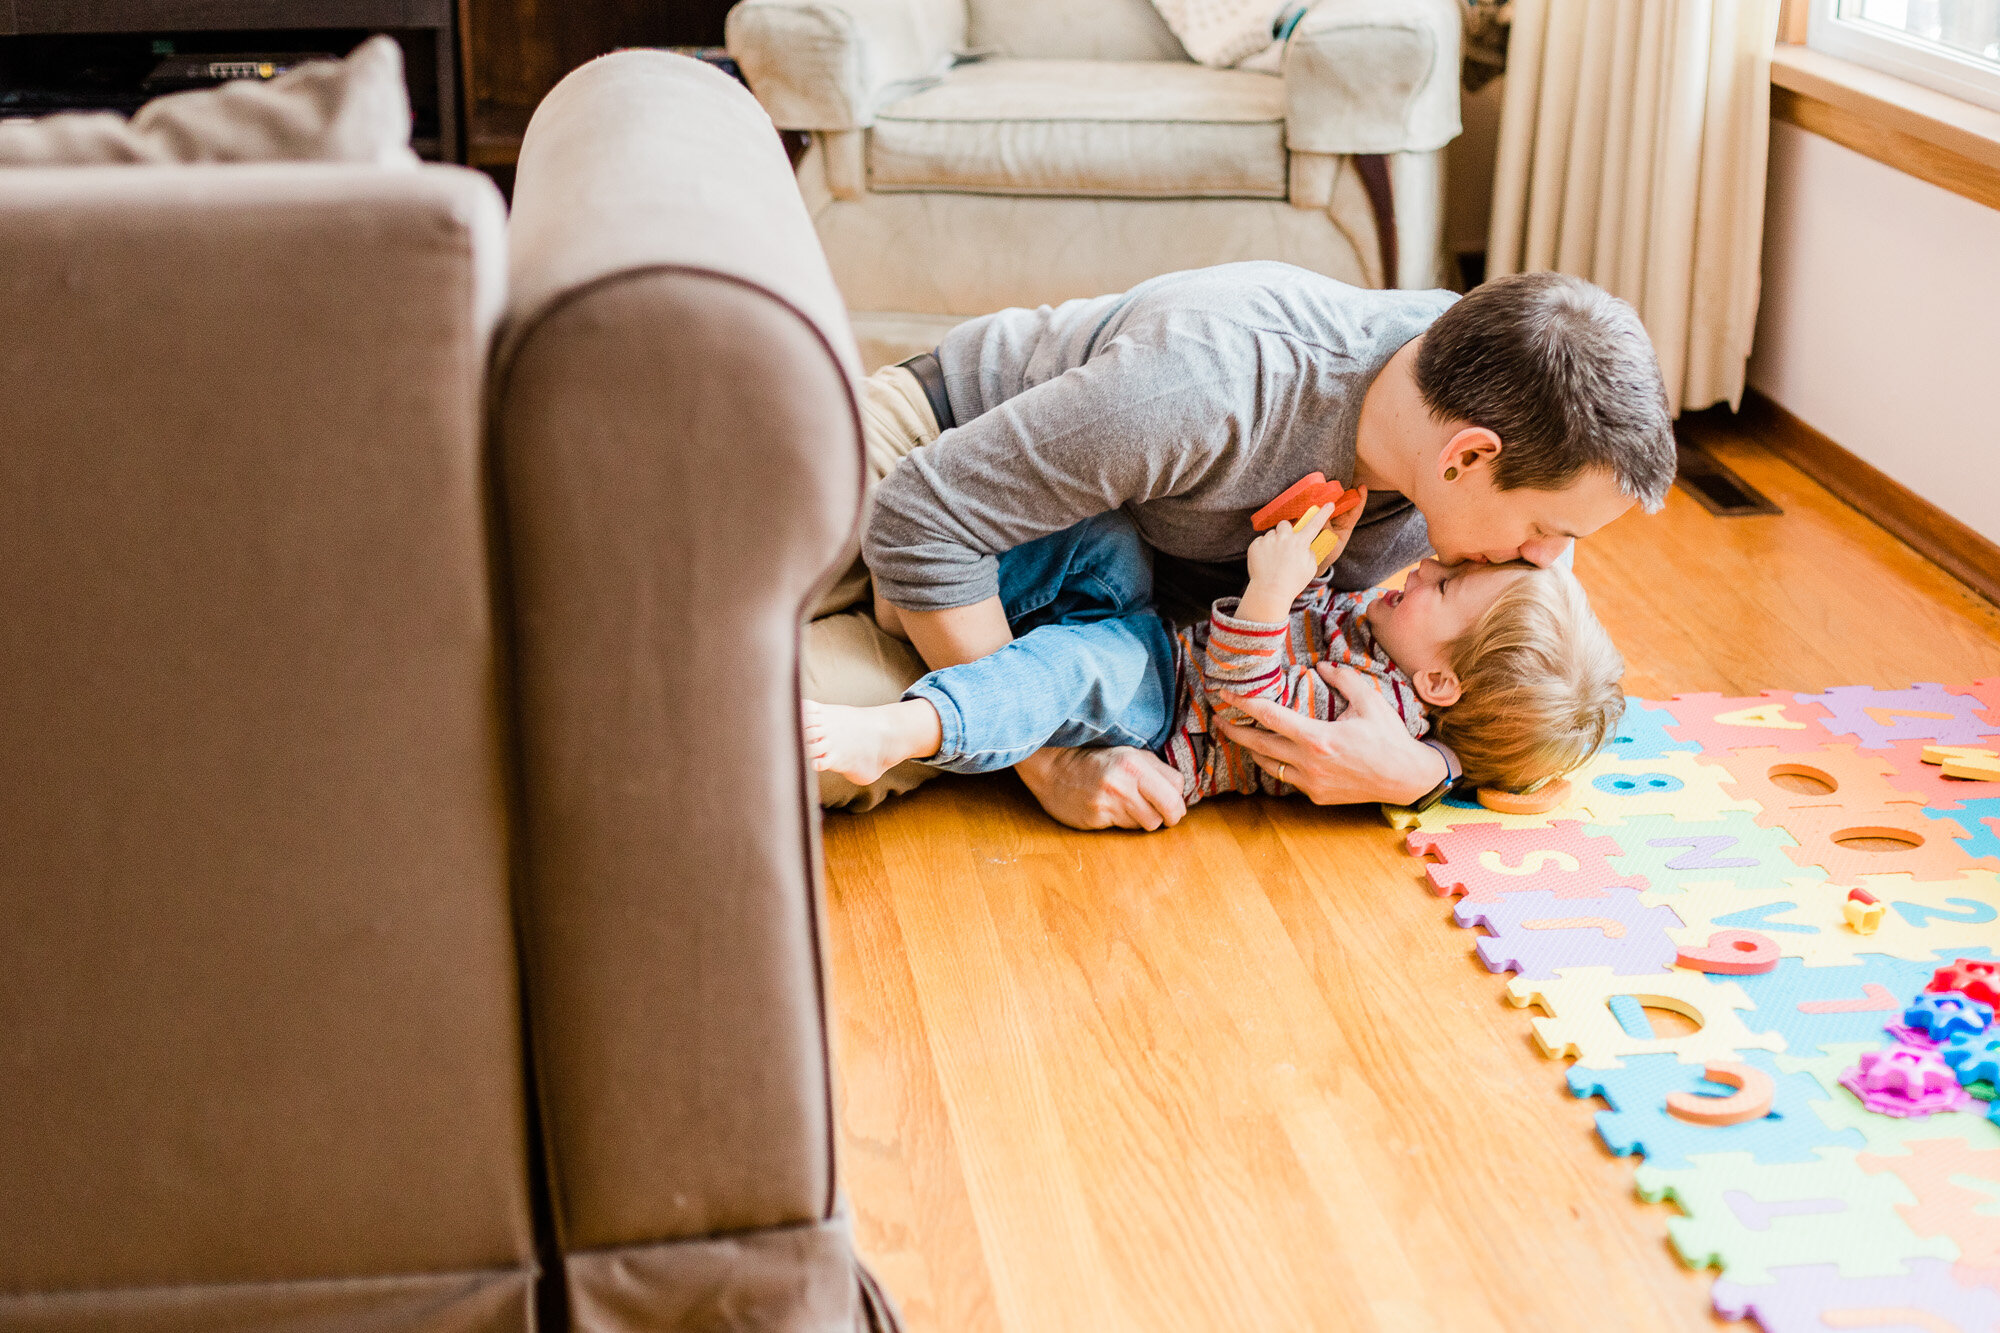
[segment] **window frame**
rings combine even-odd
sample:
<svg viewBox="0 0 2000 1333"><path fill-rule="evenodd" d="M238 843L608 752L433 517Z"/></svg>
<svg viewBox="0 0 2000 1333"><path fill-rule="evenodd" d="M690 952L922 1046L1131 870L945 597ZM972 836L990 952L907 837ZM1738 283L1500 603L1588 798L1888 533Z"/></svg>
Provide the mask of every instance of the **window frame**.
<svg viewBox="0 0 2000 1333"><path fill-rule="evenodd" d="M1882 25L1838 16L1839 0L1810 0L1807 45L1817 51L1870 68L1995 111L2000 111L2000 69L1952 52L1942 46L1901 34Z"/></svg>

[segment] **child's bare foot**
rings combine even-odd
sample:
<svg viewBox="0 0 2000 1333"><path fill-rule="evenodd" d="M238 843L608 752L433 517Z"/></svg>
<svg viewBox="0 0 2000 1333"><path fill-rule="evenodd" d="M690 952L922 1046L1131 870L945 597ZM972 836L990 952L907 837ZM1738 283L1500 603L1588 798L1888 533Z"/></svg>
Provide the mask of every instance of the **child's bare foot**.
<svg viewBox="0 0 2000 1333"><path fill-rule="evenodd" d="M832 771L863 787L872 783L898 762L935 755L942 740L937 711L925 700L909 700L878 707L864 708L803 701L803 724L807 753L817 771Z"/></svg>

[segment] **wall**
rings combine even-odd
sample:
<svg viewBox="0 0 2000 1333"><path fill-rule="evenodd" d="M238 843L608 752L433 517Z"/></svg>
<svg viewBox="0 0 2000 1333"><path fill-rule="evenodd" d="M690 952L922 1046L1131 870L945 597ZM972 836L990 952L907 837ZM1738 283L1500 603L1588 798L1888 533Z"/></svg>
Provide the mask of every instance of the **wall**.
<svg viewBox="0 0 2000 1333"><path fill-rule="evenodd" d="M1760 313L1749 383L1836 442L1991 540L2000 541L2000 414L1995 407L1996 356L2000 356L2000 214L1786 123L1773 123Z"/></svg>
<svg viewBox="0 0 2000 1333"><path fill-rule="evenodd" d="M1463 94L1461 108L1463 133L1446 148L1445 249L1448 255L1482 253L1486 250L1498 140L1500 111L1504 96L1505 76L1492 80L1475 93Z"/></svg>

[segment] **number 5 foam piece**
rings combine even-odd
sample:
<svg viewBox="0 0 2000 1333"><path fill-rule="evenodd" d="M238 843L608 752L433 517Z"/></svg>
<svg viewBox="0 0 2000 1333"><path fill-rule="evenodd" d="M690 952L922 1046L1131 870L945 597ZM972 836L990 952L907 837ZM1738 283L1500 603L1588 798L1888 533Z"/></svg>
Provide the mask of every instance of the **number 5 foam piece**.
<svg viewBox="0 0 2000 1333"><path fill-rule="evenodd" d="M1509 893L1491 901L1460 900L1454 916L1461 927L1484 926L1492 936L1476 940L1477 953L1490 971L1512 970L1524 977L1553 977L1559 968L1602 965L1623 976L1654 975L1673 965L1677 949L1670 931L1681 924L1671 908L1643 906L1638 890L1615 886L1601 899L1562 898L1549 891Z"/></svg>
<svg viewBox="0 0 2000 1333"><path fill-rule="evenodd" d="M1562 969L1551 980L1518 977L1508 984L1508 998L1517 1007L1539 1004L1549 1016L1532 1020L1537 1044L1550 1058L1574 1053L1580 1067L1616 1069L1627 1056L1671 1054L1688 1063L1731 1060L1747 1049L1784 1050L1784 1039L1776 1033L1754 1034L1737 1011L1752 1008L1752 1002L1737 981L1714 981L1707 975L1680 969L1642 977L1621 976L1602 966ZM1670 1009L1691 1019L1697 1026L1692 1032L1650 1037L1628 1035L1611 1010L1611 999L1631 995L1644 1006Z"/></svg>
<svg viewBox="0 0 2000 1333"><path fill-rule="evenodd" d="M1692 1124L1668 1114L1665 1103L1671 1093L1694 1093L1720 1097L1732 1089L1705 1079L1702 1064L1687 1064L1665 1055L1630 1057L1620 1069L1572 1068L1568 1078L1571 1093L1580 1098L1602 1096L1612 1108L1596 1116L1598 1133L1612 1153L1623 1156L1641 1152L1650 1164L1667 1170L1693 1166L1688 1154L1743 1152L1764 1163L1816 1161L1815 1148L1833 1146L1864 1148L1867 1142L1857 1130L1830 1128L1810 1107L1828 1098L1818 1079L1806 1072L1782 1072L1769 1053L1753 1052L1741 1056L1741 1061L1770 1075L1776 1089L1771 1113L1761 1118L1721 1127Z"/></svg>
<svg viewBox="0 0 2000 1333"><path fill-rule="evenodd" d="M1652 706L1635 697L1627 697L1625 710L1614 738L1606 749L1608 758L1623 761L1649 759L1665 753L1677 751L1697 752L1702 748L1699 742L1677 739L1667 731L1676 719L1666 708Z"/></svg>
<svg viewBox="0 0 2000 1333"><path fill-rule="evenodd" d="M1989 1330L2000 1325L2000 1292L1960 1280L1952 1264L1940 1259L1907 1260L1904 1273L1889 1276L1845 1277L1831 1264L1772 1267L1770 1284L1754 1285L1719 1278L1710 1292L1716 1311L1727 1319L1754 1318L1766 1333L1824 1333L1832 1329L1900 1331Z"/></svg>
<svg viewBox="0 0 2000 1333"><path fill-rule="evenodd" d="M1570 776L1576 803L1588 811L1594 824L1618 825L1631 818L1649 815L1670 815L1682 820L1713 821L1732 809L1760 813L1756 802L1735 797L1722 788L1730 775L1722 768L1702 762L1702 757L1690 752L1670 752L1647 759L1623 760L1597 757Z"/></svg>
<svg viewBox="0 0 2000 1333"><path fill-rule="evenodd" d="M1959 830L1950 834L1973 863L1984 868L2000 869L2000 797L1964 800L1958 810L1950 812L1960 824ZM1945 812L1927 809L1924 813L1942 818Z"/></svg>
<svg viewBox="0 0 2000 1333"><path fill-rule="evenodd" d="M1895 806L1921 806L1919 799L1893 786L1894 766L1884 754L1858 751L1851 744L1824 746L1810 749L1752 748L1705 756L1705 761L1726 769L1731 777L1722 786L1732 796L1756 802L1763 812L1759 822L1780 825L1791 811L1827 808L1856 809ZM1811 782L1788 787L1783 779L1796 777L1809 778Z"/></svg>
<svg viewBox="0 0 2000 1333"><path fill-rule="evenodd" d="M1884 1155L1862 1154L1856 1163L1865 1173L1893 1172L1911 1192L1915 1202L1900 1209L1905 1221L1918 1236L1945 1236L1959 1248L1959 1262L1974 1268L2000 1267L2000 1218L1989 1211L2000 1199L2000 1150L1977 1151L1963 1140L1934 1139L1910 1143L1904 1152Z"/></svg>
<svg viewBox="0 0 2000 1333"><path fill-rule="evenodd" d="M1586 827L1586 833L1614 836L1623 850L1609 861L1621 874L1646 880L1650 901L1663 901L1693 885L1715 884L1751 889L1780 886L1790 881L1820 877L1820 871L1802 871L1785 851L1798 845L1782 828L1760 826L1749 812L1731 810L1715 820L1692 825L1666 815L1638 816L1616 826Z"/></svg>
<svg viewBox="0 0 2000 1333"><path fill-rule="evenodd" d="M1752 1029L1782 1040L1774 1049L1804 1056L1832 1043L1883 1042L1883 1025L1898 1021L1910 997L1921 991L1937 967L1951 960L1933 953L1929 959L1904 959L1868 954L1855 965L1807 967L1796 957L1783 957L1772 972L1741 976L1735 980L1755 1010L1744 1021Z"/></svg>
<svg viewBox="0 0 2000 1333"><path fill-rule="evenodd" d="M1671 1197L1688 1216L1668 1220L1668 1231L1678 1254L1691 1267L1720 1266L1731 1281L1754 1284L1772 1280L1772 1268L1811 1263L1832 1263L1841 1274L1851 1277L1900 1275L1907 1261L1924 1258L1955 1260L1958 1248L1946 1237L1918 1237L1897 1210L1915 1200L1898 1178L1862 1172L1853 1148L1819 1148L1817 1162L1762 1164L1746 1153L1703 1154L1690 1169L1668 1170L1644 1164L1634 1173L1638 1194L1650 1203Z"/></svg>
<svg viewBox="0 0 2000 1333"><path fill-rule="evenodd" d="M1669 732L1681 741L1692 743L1713 754L1740 746L1766 746L1809 747L1828 742L1834 738L1825 726L1826 710L1817 704L1800 702L1797 695L1787 691L1764 691L1758 696L1729 698L1716 693L1680 694L1663 706L1674 718Z"/></svg>
<svg viewBox="0 0 2000 1333"><path fill-rule="evenodd" d="M1406 844L1412 854L1440 858L1424 868L1434 891L1441 896L1459 892L1473 902L1491 901L1510 893L1546 891L1566 899L1602 898L1614 885L1643 890L1646 882L1617 875L1607 858L1619 851L1619 844L1611 837L1584 837L1581 822L1567 819L1546 828L1504 829L1497 823L1455 826L1445 831L1416 830L1407 835Z"/></svg>
<svg viewBox="0 0 2000 1333"><path fill-rule="evenodd" d="M1838 686L1820 695L1799 695L1799 702L1818 702L1828 711L1828 730L1854 736L1863 750L1885 749L1896 740L1921 739L1945 745L1975 745L1994 732L1991 723L1981 714L1981 699L1967 694L1952 692L1937 684L1920 683L1903 690L1882 690L1866 686Z"/></svg>

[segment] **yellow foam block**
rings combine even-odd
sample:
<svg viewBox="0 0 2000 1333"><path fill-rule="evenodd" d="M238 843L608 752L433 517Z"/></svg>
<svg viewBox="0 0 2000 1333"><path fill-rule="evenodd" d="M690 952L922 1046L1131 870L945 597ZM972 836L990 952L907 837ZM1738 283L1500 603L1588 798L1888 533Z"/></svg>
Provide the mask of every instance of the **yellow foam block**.
<svg viewBox="0 0 2000 1333"><path fill-rule="evenodd" d="M1988 761L2000 759L2000 755L1993 750L1984 748L1937 745L1925 745L1921 752L1921 762L1928 764L1939 765L1961 760Z"/></svg>
<svg viewBox="0 0 2000 1333"><path fill-rule="evenodd" d="M1959 757L1946 760L1940 769L1945 777L1991 781L2000 781L2000 758Z"/></svg>

